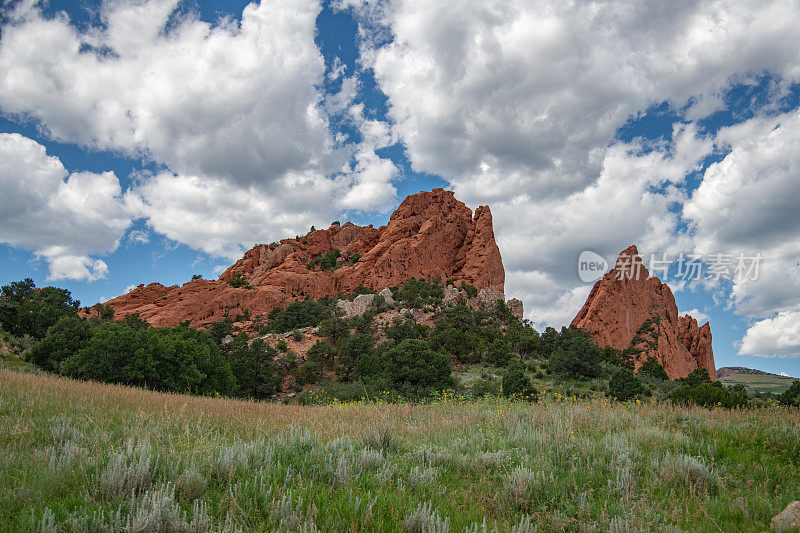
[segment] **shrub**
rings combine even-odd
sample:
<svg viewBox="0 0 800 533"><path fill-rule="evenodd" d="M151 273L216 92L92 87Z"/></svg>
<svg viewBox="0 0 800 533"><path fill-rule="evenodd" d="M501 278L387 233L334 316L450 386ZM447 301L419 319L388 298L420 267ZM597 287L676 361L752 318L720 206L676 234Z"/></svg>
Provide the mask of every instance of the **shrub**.
<svg viewBox="0 0 800 533"><path fill-rule="evenodd" d="M404 306L410 308L422 308L428 305L433 305L440 304L444 294L441 282L438 278L433 279L429 281L412 277L397 291L393 295L394 299L398 301Z"/></svg>
<svg viewBox="0 0 800 533"><path fill-rule="evenodd" d="M119 497L142 493L150 487L152 480L155 463L150 445L145 442L134 447L133 442L129 441L126 449L112 454L107 464L100 473L96 489L99 498L109 500Z"/></svg>
<svg viewBox="0 0 800 533"><path fill-rule="evenodd" d="M477 297L478 293L478 289L473 285L468 283L462 282L461 285L461 289L463 289L466 293L469 298L473 298Z"/></svg>
<svg viewBox="0 0 800 533"><path fill-rule="evenodd" d="M516 360L510 364L502 379L502 385L503 395L507 397L516 397L526 399L533 399L538 395L538 391L533 386L525 371L525 365L520 361Z"/></svg>
<svg viewBox="0 0 800 533"><path fill-rule="evenodd" d="M204 477L193 464L182 472L176 481L175 488L175 494L178 499L187 502L191 502L202 497L207 485Z"/></svg>
<svg viewBox="0 0 800 533"><path fill-rule="evenodd" d="M624 368L620 368L613 375L609 382L609 392L615 398L620 401L631 399L639 395L644 394L645 389L640 381L631 370Z"/></svg>
<svg viewBox="0 0 800 533"><path fill-rule="evenodd" d="M319 340L307 350L305 361L297 370L295 374L298 381L302 383L316 383L321 377L325 365L332 365L336 351L330 343L324 340Z"/></svg>
<svg viewBox="0 0 800 533"><path fill-rule="evenodd" d="M219 346L221 344L223 339L233 335L233 319L227 317L222 320L212 323L209 329L209 334Z"/></svg>
<svg viewBox="0 0 800 533"><path fill-rule="evenodd" d="M323 319L327 318L330 314L332 306L332 301L328 299L321 299L316 301L311 299L300 301L291 302L285 309L275 308L268 315L268 326L271 331L282 333L306 327L314 327L320 325Z"/></svg>
<svg viewBox="0 0 800 533"><path fill-rule="evenodd" d="M276 350L261 339L257 339L249 343L246 334L240 334L232 342L227 344L222 348L222 352L229 364L236 383L233 395L244 398L267 399L273 397L277 391L281 380L275 365Z"/></svg>
<svg viewBox="0 0 800 533"><path fill-rule="evenodd" d="M673 392L670 396L674 403L695 404L708 408L719 407L731 408L744 406L748 404L749 400L746 390L742 385L737 385L727 388L723 386L720 382L713 382L699 381L696 385L692 386L693 381L684 378L684 385ZM704 374L708 375L707 370Z"/></svg>
<svg viewBox="0 0 800 533"><path fill-rule="evenodd" d="M600 371L600 364L603 358L603 351L590 340L588 331L573 327L568 328L564 327L559 334L552 328L547 328L541 339L542 354L549 358L549 371L578 379L599 377Z"/></svg>
<svg viewBox="0 0 800 533"><path fill-rule="evenodd" d="M434 509L431 500L424 503L420 503L414 511L406 515L403 521L402 530L405 533L442 533L450 531L450 522L448 517L442 518L436 509Z"/></svg>
<svg viewBox="0 0 800 533"><path fill-rule="evenodd" d="M62 362L77 352L91 336L91 326L88 321L75 315L66 315L61 318L52 326L48 328L47 335L32 348L29 357L30 361L47 371L58 372Z"/></svg>
<svg viewBox="0 0 800 533"><path fill-rule="evenodd" d="M788 390L783 393L780 397L779 401L784 405L791 406L800 406L800 380L795 380L792 384Z"/></svg>
<svg viewBox="0 0 800 533"><path fill-rule="evenodd" d="M482 397L486 395L500 396L501 384L497 378L484 374L480 379L476 380L472 386L472 394L476 397Z"/></svg>
<svg viewBox="0 0 800 533"><path fill-rule="evenodd" d="M659 475L664 482L670 484L694 489L716 491L720 484L720 477L705 462L697 458L678 453L674 454L667 452L666 456L660 461Z"/></svg>
<svg viewBox="0 0 800 533"><path fill-rule="evenodd" d="M372 375L375 366L374 351L374 338L370 334L358 333L341 340L338 344L337 373L342 381L351 381L356 374L357 369L360 376L368 375Z"/></svg>
<svg viewBox="0 0 800 533"><path fill-rule="evenodd" d="M514 356L510 351L508 345L501 339L495 339L489 346L486 357L486 361L490 364L501 367L507 366Z"/></svg>
<svg viewBox="0 0 800 533"><path fill-rule="evenodd" d="M482 357L482 347L486 344L481 334L486 332L483 322L483 314L472 310L464 305L457 305L446 310L443 317L436 321L430 340L432 348L442 351L464 363L475 363L480 361Z"/></svg>
<svg viewBox="0 0 800 533"><path fill-rule="evenodd" d="M318 267L322 270L331 271L335 270L341 266L342 266L338 260L341 256L341 252L337 249L334 249L325 253L315 257L309 262L307 268L310 270L314 270Z"/></svg>
<svg viewBox="0 0 800 533"><path fill-rule="evenodd" d="M229 285L234 288L253 288L249 284L243 273L238 273L228 280Z"/></svg>
<svg viewBox="0 0 800 533"><path fill-rule="evenodd" d="M220 353L217 345L208 333L186 327L134 329L119 324L111 323L94 329L84 347L64 361L63 371L73 377L149 388L157 390L197 394L228 393L232 391L235 382L229 364Z"/></svg>
<svg viewBox="0 0 800 533"><path fill-rule="evenodd" d="M390 325L384 326L384 332L387 338L397 343L407 339L414 339L420 337L420 330L415 327L415 323L409 319L401 317L396 317Z"/></svg>
<svg viewBox="0 0 800 533"><path fill-rule="evenodd" d="M79 309L80 302L71 298L70 291L53 287L36 288L32 278L25 279L2 287L0 291L0 328L14 336L21 337L28 335L36 339L44 338L48 329L64 316L75 315Z"/></svg>
<svg viewBox="0 0 800 533"><path fill-rule="evenodd" d="M685 378L680 379L679 381L689 387L696 387L703 383L711 383L711 379L708 370L702 367L696 369L692 372Z"/></svg>
<svg viewBox="0 0 800 533"><path fill-rule="evenodd" d="M435 390L442 390L453 385L450 362L446 355L432 350L426 341L407 339L386 351L386 358L385 365L387 377L392 387L408 397L420 397L429 394Z"/></svg>
<svg viewBox="0 0 800 533"><path fill-rule="evenodd" d="M656 379L669 380L669 378L664 368L654 357L650 356L642 365L639 370L639 374L643 376L649 376Z"/></svg>
<svg viewBox="0 0 800 533"><path fill-rule="evenodd" d="M524 323L520 321L514 321L507 329L504 337L510 348L518 354L522 359L526 359L536 356L540 349L540 337L537 331L528 323Z"/></svg>
<svg viewBox="0 0 800 533"><path fill-rule="evenodd" d="M348 321L338 316L330 316L319 323L320 335L329 339L336 344L342 339L350 335L350 329Z"/></svg>
<svg viewBox="0 0 800 533"><path fill-rule="evenodd" d="M337 354L335 349L327 340L318 340L306 351L306 358L308 361L312 361L327 365L332 365L334 361L334 356Z"/></svg>

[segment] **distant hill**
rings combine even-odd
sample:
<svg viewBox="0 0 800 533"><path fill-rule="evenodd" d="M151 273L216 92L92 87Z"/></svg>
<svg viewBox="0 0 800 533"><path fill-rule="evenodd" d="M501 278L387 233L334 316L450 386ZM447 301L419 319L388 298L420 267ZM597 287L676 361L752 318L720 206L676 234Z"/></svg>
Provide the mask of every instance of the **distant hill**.
<svg viewBox="0 0 800 533"><path fill-rule="evenodd" d="M720 382L730 385L735 384L743 384L749 391L764 392L769 392L778 394L787 390L791 385L793 381L800 378L788 377L770 373L759 370L742 367L722 367L717 370L717 377Z"/></svg>

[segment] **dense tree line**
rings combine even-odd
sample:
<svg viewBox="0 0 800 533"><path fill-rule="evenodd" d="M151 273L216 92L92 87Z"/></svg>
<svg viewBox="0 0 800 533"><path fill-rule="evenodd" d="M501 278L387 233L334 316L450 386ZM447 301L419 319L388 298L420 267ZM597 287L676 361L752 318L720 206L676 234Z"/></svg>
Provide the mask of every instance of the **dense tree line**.
<svg viewBox="0 0 800 533"><path fill-rule="evenodd" d="M441 281L412 279L402 286L390 288L397 308L415 308L434 312L432 325L417 323L413 316L399 316L389 323L379 324L375 316L386 307L383 297L375 296L376 306L361 316L347 318L336 313L335 298L305 299L274 310L265 317L252 317L247 309L211 325L207 332L183 325L156 329L136 316L114 317L112 308L97 304L87 318L78 315L80 305L66 290L49 287L38 289L29 278L3 287L0 299L0 328L13 335L30 337L32 346L26 355L31 362L48 371L74 377L193 394L216 394L258 399L271 399L282 393L302 393L311 384L344 401L386 393L406 399L423 399L438 391L460 386L451 373L453 367L477 365L486 370L471 387L471 395L498 394L535 400L538 394L533 382L557 381L567 393L579 395L594 390L621 400L650 397L713 407L744 406L749 399L744 389L712 382L703 368L683 380L671 381L657 359L649 357L634 374L631 354L594 344L586 331L573 327L547 328L540 335L529 321L516 319L502 301L487 307L471 308L463 301L444 307ZM291 351L285 337L303 340L305 327L317 327L320 338L301 356ZM787 405L800 404L800 384L796 383L781 399ZM237 321L251 319L255 333L236 330ZM352 294L337 297L350 298L374 291L361 286ZM320 393L305 393L300 398L303 402Z"/></svg>

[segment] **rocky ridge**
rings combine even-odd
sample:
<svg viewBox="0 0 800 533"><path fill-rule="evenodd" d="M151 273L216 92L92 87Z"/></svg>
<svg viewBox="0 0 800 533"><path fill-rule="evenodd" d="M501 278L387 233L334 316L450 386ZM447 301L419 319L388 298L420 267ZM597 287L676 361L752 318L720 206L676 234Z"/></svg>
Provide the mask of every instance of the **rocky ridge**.
<svg viewBox="0 0 800 533"><path fill-rule="evenodd" d="M707 368L712 379L716 379L710 326L707 322L701 326L689 315L679 316L674 296L670 288L655 277L651 277L638 254L637 246L631 246L621 252L613 269L596 282L585 303L572 322L574 326L586 329L597 344L627 351L633 356L636 370L651 356L655 357L664 368L671 379L684 377L699 367Z"/></svg>
<svg viewBox="0 0 800 533"><path fill-rule="evenodd" d="M502 297L505 275L501 257L494 236L491 211L488 206L480 206L474 213L450 191L436 189L408 196L391 216L387 225L380 228L334 223L329 228L310 232L306 235L255 246L216 280L197 279L180 286L167 286L157 283L139 286L128 293L108 301L117 316L136 313L155 326L170 326L186 321L194 327L205 327L228 316L247 310L253 315L263 315L296 299L320 297L353 292L359 285L378 291L402 284L412 278L438 278L493 291Z"/></svg>

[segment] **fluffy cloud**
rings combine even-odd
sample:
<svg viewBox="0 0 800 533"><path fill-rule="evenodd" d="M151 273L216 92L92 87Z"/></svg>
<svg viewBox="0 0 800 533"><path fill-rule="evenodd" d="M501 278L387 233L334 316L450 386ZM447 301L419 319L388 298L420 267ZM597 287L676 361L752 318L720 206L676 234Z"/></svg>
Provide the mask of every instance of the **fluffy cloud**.
<svg viewBox="0 0 800 533"><path fill-rule="evenodd" d="M718 94L736 77L766 70L795 81L800 73L800 43L794 37L800 6L784 2L731 2L721 1L656 3L524 1L438 3L421 0L397 0L378 10L370 1L362 11L372 25L381 24L391 33L392 41L370 52L377 81L389 100L389 113L416 169L438 174L451 181L460 195L476 202L504 200L525 193L537 196L565 196L584 188L598 178L606 147L617 129L631 116L665 100L679 106L695 101L694 116L714 110L719 101Z"/></svg>
<svg viewBox="0 0 800 533"><path fill-rule="evenodd" d="M750 327L743 339L738 354L766 357L789 357L793 358L800 357L800 310L790 312L782 312L773 318L762 320Z"/></svg>
<svg viewBox="0 0 800 533"><path fill-rule="evenodd" d="M529 195L522 195L509 201L499 201L492 204L497 235L507 272L507 293L524 295L528 317L538 323L565 324L571 320L587 296L591 286L580 283L577 272L578 258L581 251L590 250L599 253L613 265L618 253L632 243L639 244L640 253L647 259L649 253L663 252L687 245L681 243L689 239L674 237L679 218L670 208L675 203L685 199L684 193L673 185L681 182L687 173L697 168L699 162L713 147L713 142L698 134L692 126L675 127L670 152L655 151L643 153L641 144L616 144L607 150L597 182L583 190L565 197L539 198Z"/></svg>
<svg viewBox="0 0 800 533"><path fill-rule="evenodd" d="M245 250L260 242L268 242L276 238L305 233L311 225L331 221L335 211L331 199L337 192L335 182L312 175L285 175L275 186L276 194L269 195L260 190L233 185L224 180L178 175L165 172L141 180L126 193L125 200L131 212L146 219L149 227L171 239L212 255L238 259Z"/></svg>
<svg viewBox="0 0 800 533"><path fill-rule="evenodd" d="M723 253L734 254L745 253L751 256L763 254L757 275L734 280L732 296L735 309L742 314L752 317L767 317L778 311L797 310L800 297L800 269L797 263L800 251L800 189L797 185L800 181L800 110L780 115L754 118L737 125L719 130L716 142L730 150L724 159L706 169L702 182L683 209L684 216L690 221L697 251L704 254Z"/></svg>
<svg viewBox="0 0 800 533"><path fill-rule="evenodd" d="M0 138L0 241L13 246L31 250L48 262L51 279L81 279L92 280L105 277L109 269L102 260L89 258L90 254L102 254L114 251L131 222L121 198L122 192L116 176L108 172L99 174L86 172L68 173L57 157L47 156L45 148L33 140L17 134L1 133Z"/></svg>
<svg viewBox="0 0 800 533"><path fill-rule="evenodd" d="M245 7L240 24L223 22L214 26L187 16L173 15L179 0L104 1L100 13L104 26L79 31L64 17L46 18L26 1L13 11L0 40L0 106L5 112L35 118L48 135L57 140L144 157L166 164L174 173L220 177L248 185L281 179L286 173L314 171L324 173L342 164L330 149L331 139L316 86L324 77L324 61L314 42L315 20L320 8L317 2L306 0L254 3Z"/></svg>
<svg viewBox="0 0 800 533"><path fill-rule="evenodd" d="M386 126L349 110L359 90L355 78L344 79L338 94L324 94L320 91L326 67L314 40L320 4L313 0L266 1L247 5L239 22L223 20L213 25L176 11L179 0L104 1L99 12L102 25L79 30L64 16L45 18L34 2L21 2L11 11L0 41L0 109L7 114L34 119L48 138L147 159L168 170L139 178L126 196L127 206L153 230L209 254L234 258L251 244L305 231L311 224L332 220L337 210L383 210L395 203L397 168L374 153L386 139ZM329 117L340 114L348 115L363 135L358 146L333 136ZM130 242L145 242L148 234L135 231Z"/></svg>

